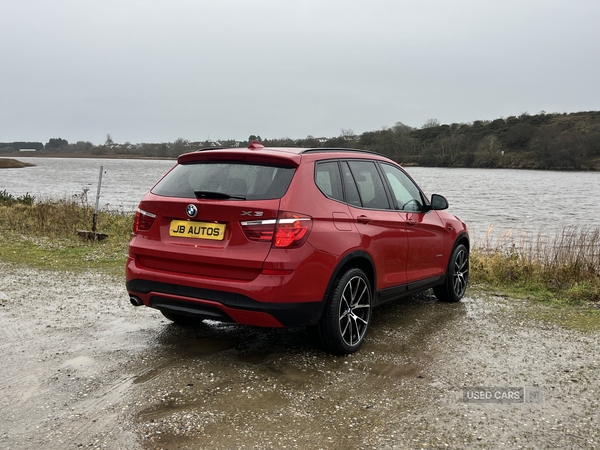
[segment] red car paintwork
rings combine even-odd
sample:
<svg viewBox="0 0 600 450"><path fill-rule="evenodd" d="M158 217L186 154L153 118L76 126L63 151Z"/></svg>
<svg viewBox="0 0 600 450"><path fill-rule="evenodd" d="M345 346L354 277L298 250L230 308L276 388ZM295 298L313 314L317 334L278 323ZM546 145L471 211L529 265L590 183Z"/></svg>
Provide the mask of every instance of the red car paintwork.
<svg viewBox="0 0 600 450"><path fill-rule="evenodd" d="M246 149L209 150L180 155L178 165L212 161L238 161L267 164L282 164L296 169L287 191L281 198L263 200L174 198L148 193L139 204L139 210L156 215L148 230L135 230L130 243L126 272L127 288L131 296L150 306L157 301L193 307L205 307L221 311L225 317L242 324L270 327L315 325L319 319L335 280L342 269L351 265L359 266L370 278L374 293L386 297L398 297L413 291L412 287L430 286L443 280L453 248L460 241L468 245L467 226L449 212L431 209L421 212L410 212L394 209L372 209L355 206L327 197L315 183L315 163L324 160L366 160L395 164L384 156L348 150L310 151L284 148L268 149L252 146ZM275 220L285 211L312 217L306 240L297 247L278 248L271 242L253 241L244 233L243 222L258 218L263 221ZM197 205L198 215L194 220L226 224L224 240L191 239L169 235L171 220L191 220L183 214L188 204Z"/></svg>

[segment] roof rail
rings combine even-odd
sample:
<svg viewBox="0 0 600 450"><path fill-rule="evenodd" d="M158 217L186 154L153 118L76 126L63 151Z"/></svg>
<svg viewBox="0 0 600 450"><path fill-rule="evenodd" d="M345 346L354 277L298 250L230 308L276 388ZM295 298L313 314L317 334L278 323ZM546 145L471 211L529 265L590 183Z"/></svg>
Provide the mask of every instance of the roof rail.
<svg viewBox="0 0 600 450"><path fill-rule="evenodd" d="M349 152L364 153L377 155L382 156L389 158L389 156L376 152L368 150L359 149L343 148L309 148L300 152L301 154L308 153L331 152Z"/></svg>

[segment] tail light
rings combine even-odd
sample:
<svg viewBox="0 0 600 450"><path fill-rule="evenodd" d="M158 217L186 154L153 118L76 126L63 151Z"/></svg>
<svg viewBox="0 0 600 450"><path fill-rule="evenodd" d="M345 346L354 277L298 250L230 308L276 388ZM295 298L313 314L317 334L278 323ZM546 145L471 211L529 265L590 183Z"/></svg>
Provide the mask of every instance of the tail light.
<svg viewBox="0 0 600 450"><path fill-rule="evenodd" d="M301 246L307 239L312 227L312 219L310 216L288 212L281 212L277 219L260 220L243 222L241 224L246 235L249 240L258 241L271 242L274 247L279 248L292 248Z"/></svg>
<svg viewBox="0 0 600 450"><path fill-rule="evenodd" d="M140 231L148 231L152 226L156 217L156 215L152 213L142 210L138 208L135 217L133 227L133 233L136 233Z"/></svg>
<svg viewBox="0 0 600 450"><path fill-rule="evenodd" d="M278 248L299 247L305 242L312 226L312 218L309 216L287 212L282 212L279 216L274 238L273 245Z"/></svg>

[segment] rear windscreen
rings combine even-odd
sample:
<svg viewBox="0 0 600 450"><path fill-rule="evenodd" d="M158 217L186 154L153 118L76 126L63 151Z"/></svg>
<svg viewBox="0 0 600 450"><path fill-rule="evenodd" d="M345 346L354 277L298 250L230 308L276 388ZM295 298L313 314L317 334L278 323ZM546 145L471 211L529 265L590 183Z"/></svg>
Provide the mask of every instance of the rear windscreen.
<svg viewBox="0 0 600 450"><path fill-rule="evenodd" d="M235 198L243 198L247 200L259 200L280 198L286 193L296 168L260 164L231 162L201 162L199 163L179 164L162 179L152 190L153 194L170 197L196 198L195 192L209 192L222 194Z"/></svg>

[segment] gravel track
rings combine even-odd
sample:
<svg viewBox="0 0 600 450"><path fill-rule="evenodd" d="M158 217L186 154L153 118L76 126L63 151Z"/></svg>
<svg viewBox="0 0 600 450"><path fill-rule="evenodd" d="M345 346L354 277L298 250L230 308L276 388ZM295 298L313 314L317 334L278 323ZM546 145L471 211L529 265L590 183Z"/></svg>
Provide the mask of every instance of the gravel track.
<svg viewBox="0 0 600 450"><path fill-rule="evenodd" d="M533 319L529 312L550 307L501 297L469 295L459 304L443 304L427 293L376 309L365 346L356 354L338 358L322 352L306 330L271 330L208 322L196 327L176 327L152 309L131 307L122 280L89 273L81 275L23 269L1 263L2 285L0 292L0 449L48 449L105 448L110 449L349 448L397 449L430 448L599 448L600 372L599 333L573 331ZM538 394L521 403L470 403L463 400L463 387L519 387Z"/></svg>

